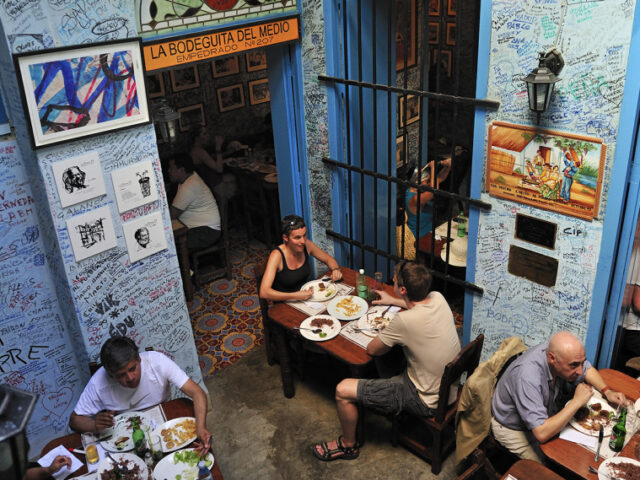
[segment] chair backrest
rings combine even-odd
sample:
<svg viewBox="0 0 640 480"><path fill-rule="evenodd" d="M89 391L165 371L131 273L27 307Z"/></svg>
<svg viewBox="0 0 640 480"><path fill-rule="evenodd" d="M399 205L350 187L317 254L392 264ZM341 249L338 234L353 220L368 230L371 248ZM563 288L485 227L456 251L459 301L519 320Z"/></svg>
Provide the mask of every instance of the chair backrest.
<svg viewBox="0 0 640 480"><path fill-rule="evenodd" d="M254 266L254 274L256 283L257 293L259 301L261 312L263 316L263 320L267 318L268 312L269 302L265 299L260 296L260 287L265 270L267 265L268 259L266 259L262 262Z"/></svg>
<svg viewBox="0 0 640 480"><path fill-rule="evenodd" d="M467 373L467 378L472 375L479 363L484 340L484 335L480 334L476 339L468 343L449 364L446 365L441 381L439 393L439 398L435 416L435 422L443 422L448 409L448 402L450 389L455 382L460 380L463 374ZM458 385L457 398L463 386Z"/></svg>
<svg viewBox="0 0 640 480"><path fill-rule="evenodd" d="M95 373L101 366L101 364L96 361L94 361L88 363L88 367L91 375L95 374ZM146 346L145 351L154 351L154 347L147 347Z"/></svg>

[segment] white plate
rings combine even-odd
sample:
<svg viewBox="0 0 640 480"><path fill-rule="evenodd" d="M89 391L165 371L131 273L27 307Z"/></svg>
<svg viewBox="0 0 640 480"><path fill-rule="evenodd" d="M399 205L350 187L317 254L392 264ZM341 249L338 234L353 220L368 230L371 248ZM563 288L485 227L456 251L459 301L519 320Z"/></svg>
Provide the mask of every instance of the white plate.
<svg viewBox="0 0 640 480"><path fill-rule="evenodd" d="M361 331L366 335L374 337L378 335L379 332L374 330L367 330L374 327L372 322L374 318L379 317L383 311L387 310L383 316L390 320L397 314L388 310L388 306L381 305L371 307L367 313L359 318L357 324L357 328L366 329Z"/></svg>
<svg viewBox="0 0 640 480"><path fill-rule="evenodd" d="M308 300L317 302L329 300L336 296L337 291L337 287L331 282L320 280L314 280L306 283L299 289L302 290L312 289L313 294ZM320 286L321 282L325 288L324 290L320 290Z"/></svg>
<svg viewBox="0 0 640 480"><path fill-rule="evenodd" d="M128 469L132 469L136 464L138 467L140 472L138 476L139 480L148 480L148 469L144 461L134 454L126 453L119 453L115 452L110 454L122 469L123 464ZM101 478L102 473L107 472L115 467L113 463L108 457L105 457L98 466L97 473L97 478Z"/></svg>
<svg viewBox="0 0 640 480"><path fill-rule="evenodd" d="M309 330L299 330L300 334L306 339L319 342L329 340L337 336L341 329L341 325L338 320L328 315L316 315L306 318L300 325L300 327L313 329L317 328L321 328L322 332L314 333ZM326 319L332 321L332 326L324 325L321 327L312 326L311 322L315 319ZM327 334L322 338L319 334L323 332Z"/></svg>
<svg viewBox="0 0 640 480"><path fill-rule="evenodd" d="M145 427L152 428L153 426L151 418L147 416L144 412L137 412L128 412L117 415L114 418L113 436L109 439L101 441L101 446L106 450L113 452L119 452L130 451L135 447L131 437L133 430L128 420L132 417L136 416L140 417L140 426L146 437L146 431ZM128 437L123 448L119 449L116 446L116 441L122 437Z"/></svg>
<svg viewBox="0 0 640 480"><path fill-rule="evenodd" d="M640 462L634 459L625 457L613 457L602 462L598 469L598 480L609 480L613 477L614 478L620 478L621 480L625 480L626 477L615 474L615 472L610 469L610 466L621 463L630 463L640 468Z"/></svg>
<svg viewBox="0 0 640 480"><path fill-rule="evenodd" d="M601 408L615 413L616 409L609 404L605 399L603 399L599 393L595 393L587 403L588 406L598 403L603 407ZM599 428L590 429L583 427L573 416L570 421L570 425L580 432L592 436L599 436ZM605 438L610 436L612 429L618 419L614 417L604 426L604 434Z"/></svg>
<svg viewBox="0 0 640 480"><path fill-rule="evenodd" d="M360 318L368 309L368 305L365 300L357 296L348 295L346 296L337 296L332 299L327 306L327 310L330 315L341 320L349 321ZM353 306L353 311L339 304L344 301L347 302L349 298Z"/></svg>
<svg viewBox="0 0 640 480"><path fill-rule="evenodd" d="M184 426L177 427L178 425L188 420L192 421L195 429L195 417L179 417L174 419L170 420L159 426L153 431L153 435L160 435L163 452L171 452L179 449L187 445L196 439L198 437L195 433L187 438L184 442L178 443L174 441L168 444L165 440L165 435L161 432L165 431L165 434L169 429L176 428L182 432L186 432ZM171 436L176 440L175 435Z"/></svg>
<svg viewBox="0 0 640 480"><path fill-rule="evenodd" d="M174 480L176 475L180 475L182 480L196 480L198 475L198 470L197 463L192 466L183 462L178 462L176 465L174 458L177 453L188 451L192 451L195 449L185 449L178 452L174 452L168 455L158 462L153 471L153 480ZM206 460L212 461L211 462L209 469L213 468L214 461L214 457L209 451L206 456Z"/></svg>

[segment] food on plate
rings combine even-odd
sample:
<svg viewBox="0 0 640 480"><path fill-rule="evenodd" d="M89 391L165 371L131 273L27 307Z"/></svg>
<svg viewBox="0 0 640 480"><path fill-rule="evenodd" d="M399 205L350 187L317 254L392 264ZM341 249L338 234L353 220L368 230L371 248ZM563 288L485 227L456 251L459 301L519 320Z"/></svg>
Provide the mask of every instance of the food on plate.
<svg viewBox="0 0 640 480"><path fill-rule="evenodd" d="M318 285L319 292L320 290L321 292L325 290L326 289L326 285L325 287L324 283L320 282Z"/></svg>
<svg viewBox="0 0 640 480"><path fill-rule="evenodd" d="M143 422L139 416L132 416L127 418L126 428L131 431L134 427L134 425L139 425Z"/></svg>
<svg viewBox="0 0 640 480"><path fill-rule="evenodd" d="M182 444L196 436L196 432L195 419L191 418L187 418L176 423L173 427L167 428L162 428L161 433L162 439L167 449L171 449L178 445Z"/></svg>
<svg viewBox="0 0 640 480"><path fill-rule="evenodd" d="M311 327L316 328L321 328L325 325L329 326L333 326L333 320L329 318L316 318L312 320L311 319L310 325Z"/></svg>
<svg viewBox="0 0 640 480"><path fill-rule="evenodd" d="M377 330L381 330L385 329L388 325L390 321L390 318L378 316L373 318L369 320L371 327L377 329Z"/></svg>
<svg viewBox="0 0 640 480"><path fill-rule="evenodd" d="M116 466L114 465L100 473L100 480L147 480L147 474L143 476L139 465L127 459L118 461L118 466L121 475L116 474Z"/></svg>
<svg viewBox="0 0 640 480"><path fill-rule="evenodd" d="M120 450L124 449L128 440L129 440L129 437L126 436L122 436L118 438L114 443L117 449Z"/></svg>
<svg viewBox="0 0 640 480"><path fill-rule="evenodd" d="M589 408L586 406L581 406L576 412L574 416L575 420L579 422L584 421L589 415Z"/></svg>
<svg viewBox="0 0 640 480"><path fill-rule="evenodd" d="M598 432L601 424L604 428L608 427L613 419L614 419L615 413L607 409L600 403L595 403L589 404L580 407L574 416L576 423L586 430Z"/></svg>
<svg viewBox="0 0 640 480"><path fill-rule="evenodd" d="M190 466L196 466L199 460L200 454L195 450L183 450L175 453L174 458L174 464L182 463L186 463ZM206 457L205 456L204 460L207 467L210 468L213 463L210 458Z"/></svg>
<svg viewBox="0 0 640 480"><path fill-rule="evenodd" d="M341 310L344 314L348 316L352 316L358 312L361 306L354 301L352 296L347 296L341 300L336 304L336 309Z"/></svg>
<svg viewBox="0 0 640 480"><path fill-rule="evenodd" d="M632 463L628 462L621 462L614 464L609 464L609 470L611 476L622 480L640 480L640 467Z"/></svg>

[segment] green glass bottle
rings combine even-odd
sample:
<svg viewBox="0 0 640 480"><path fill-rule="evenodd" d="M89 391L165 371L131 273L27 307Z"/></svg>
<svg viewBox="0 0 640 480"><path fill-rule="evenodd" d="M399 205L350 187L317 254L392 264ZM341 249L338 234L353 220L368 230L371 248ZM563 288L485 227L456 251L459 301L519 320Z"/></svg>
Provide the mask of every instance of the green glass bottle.
<svg viewBox="0 0 640 480"><path fill-rule="evenodd" d="M132 436L135 451L138 456L144 459L147 448L146 446L145 435L140 426L139 417L132 417L131 420L133 429Z"/></svg>
<svg viewBox="0 0 640 480"><path fill-rule="evenodd" d="M619 417L618 421L614 427L613 426L611 437L609 443L609 447L612 451L619 452L621 451L624 445L626 434L626 415L627 411L626 408L623 408Z"/></svg>

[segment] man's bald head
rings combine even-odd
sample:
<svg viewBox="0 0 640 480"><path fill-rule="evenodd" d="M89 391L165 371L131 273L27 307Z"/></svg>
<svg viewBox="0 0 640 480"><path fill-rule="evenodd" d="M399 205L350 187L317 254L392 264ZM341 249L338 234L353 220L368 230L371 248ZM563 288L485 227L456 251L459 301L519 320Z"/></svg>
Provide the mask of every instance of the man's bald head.
<svg viewBox="0 0 640 480"><path fill-rule="evenodd" d="M578 338L570 332L563 331L555 334L549 342L547 353L547 360L552 374L568 381L573 381L583 374L583 364L586 358L584 347Z"/></svg>

